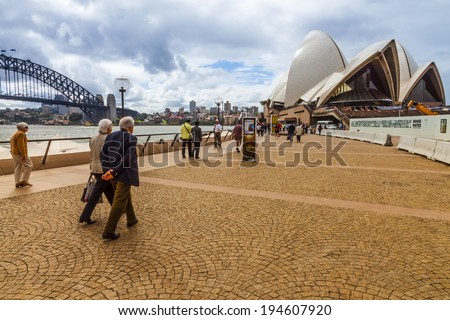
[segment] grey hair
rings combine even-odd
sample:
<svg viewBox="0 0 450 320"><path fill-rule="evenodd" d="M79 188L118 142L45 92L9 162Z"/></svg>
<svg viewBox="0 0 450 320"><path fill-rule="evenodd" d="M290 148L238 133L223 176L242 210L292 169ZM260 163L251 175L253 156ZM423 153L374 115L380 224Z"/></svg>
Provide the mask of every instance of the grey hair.
<svg viewBox="0 0 450 320"><path fill-rule="evenodd" d="M112 121L109 119L103 119L99 121L98 125L98 129L99 133L107 133L108 131L108 130L112 124Z"/></svg>
<svg viewBox="0 0 450 320"><path fill-rule="evenodd" d="M19 130L21 130L28 126L29 125L25 122L19 122L18 124L17 122L16 128Z"/></svg>
<svg viewBox="0 0 450 320"><path fill-rule="evenodd" d="M127 116L125 117L124 117L120 120L119 125L120 129L128 129L134 127L134 120L131 116Z"/></svg>

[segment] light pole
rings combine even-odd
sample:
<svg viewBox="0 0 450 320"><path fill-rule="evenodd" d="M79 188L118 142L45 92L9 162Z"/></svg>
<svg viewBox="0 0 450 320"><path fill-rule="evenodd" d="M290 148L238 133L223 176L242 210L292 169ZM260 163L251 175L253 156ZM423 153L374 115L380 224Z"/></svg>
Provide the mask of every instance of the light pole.
<svg viewBox="0 0 450 320"><path fill-rule="evenodd" d="M121 118L125 117L124 116L124 92L130 87L130 83L129 79L123 76L122 76L115 79L114 83L116 87L121 93L122 107L122 111Z"/></svg>
<svg viewBox="0 0 450 320"><path fill-rule="evenodd" d="M215 98L214 101L217 106L218 110L217 111L219 123L220 123L220 106L223 102L222 98Z"/></svg>

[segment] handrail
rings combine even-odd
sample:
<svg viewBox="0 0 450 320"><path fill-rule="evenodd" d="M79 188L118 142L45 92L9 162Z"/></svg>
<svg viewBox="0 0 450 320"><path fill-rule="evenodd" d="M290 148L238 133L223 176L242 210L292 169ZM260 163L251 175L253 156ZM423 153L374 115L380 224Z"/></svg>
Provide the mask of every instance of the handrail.
<svg viewBox="0 0 450 320"><path fill-rule="evenodd" d="M42 162L44 166L47 159L51 144L54 141L59 141L82 140L89 140L93 137L72 137L70 138L58 138L40 139L36 139L28 140L28 142L44 142L48 141L45 153ZM149 141L152 136L163 136L174 135L171 145L171 149L176 141L180 133L158 133L156 134L136 134L135 137L147 137L146 141L144 144L143 151L146 147ZM207 131L201 135L203 136L208 135L207 139L203 145L205 145L211 135L214 131ZM0 141L0 144L9 144L11 141ZM225 139L231 131L232 130L227 130L227 135L226 133Z"/></svg>
<svg viewBox="0 0 450 320"><path fill-rule="evenodd" d="M47 159L51 144L54 141L61 141L82 140L89 140L93 137L70 137L68 138L59 138L37 139L32 139L27 141L30 142L46 142L48 141L42 162L42 166L43 164L44 166ZM147 137L146 143L144 145L144 150L148 143L148 142L152 136L160 136L175 135L174 139L173 140L172 146L175 141L178 134L179 133L159 133L157 134L138 134L134 136L139 137ZM10 141L0 141L0 144L10 144Z"/></svg>

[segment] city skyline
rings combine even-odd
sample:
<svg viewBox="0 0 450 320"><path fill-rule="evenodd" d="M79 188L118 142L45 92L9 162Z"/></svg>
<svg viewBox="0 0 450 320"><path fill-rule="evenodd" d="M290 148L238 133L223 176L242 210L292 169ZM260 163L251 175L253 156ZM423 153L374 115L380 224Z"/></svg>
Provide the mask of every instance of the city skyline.
<svg viewBox="0 0 450 320"><path fill-rule="evenodd" d="M239 106L258 106L260 101L269 97L275 85L286 70L304 37L312 30L321 30L329 34L343 50L349 60L370 44L382 40L395 39L403 43L420 65L433 60L438 65L447 95L450 90L450 49L446 40L450 27L446 14L450 8L450 3L439 0L425 2L413 1L406 5L399 1L340 0L332 3L321 1L310 2L287 0L281 4L273 0L228 2L218 0L206 3L197 1L136 1L132 4L116 4L112 6L106 1L89 2L69 0L62 3L55 0L34 1L26 0L10 3L0 0L3 5L0 39L0 48L15 57L39 63L65 75L95 94L101 94L104 98L112 92L118 101L119 93L114 86L114 78L123 75L130 79L131 87L125 94L125 107L141 112L154 112L166 108L187 107L192 99L199 105L213 106L215 97ZM22 103L0 100L0 108L13 107Z"/></svg>

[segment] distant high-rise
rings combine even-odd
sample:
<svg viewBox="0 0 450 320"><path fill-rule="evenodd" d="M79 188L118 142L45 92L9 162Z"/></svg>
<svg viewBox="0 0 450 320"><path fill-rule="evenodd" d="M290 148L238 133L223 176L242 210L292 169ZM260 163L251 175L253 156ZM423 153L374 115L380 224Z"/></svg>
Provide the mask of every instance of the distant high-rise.
<svg viewBox="0 0 450 320"><path fill-rule="evenodd" d="M227 100L224 104L224 112L228 114L231 112L231 103L228 101Z"/></svg>
<svg viewBox="0 0 450 320"><path fill-rule="evenodd" d="M111 121L115 122L117 117L116 100L114 94L108 94L107 99L107 108L108 106L107 113L107 119L108 117Z"/></svg>
<svg viewBox="0 0 450 320"><path fill-rule="evenodd" d="M196 113L196 101L192 100L191 100L189 104L189 106L190 114L193 115Z"/></svg>

